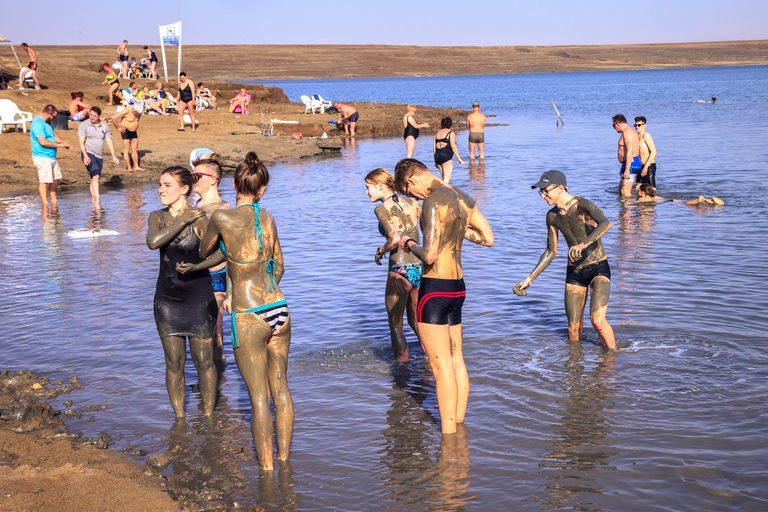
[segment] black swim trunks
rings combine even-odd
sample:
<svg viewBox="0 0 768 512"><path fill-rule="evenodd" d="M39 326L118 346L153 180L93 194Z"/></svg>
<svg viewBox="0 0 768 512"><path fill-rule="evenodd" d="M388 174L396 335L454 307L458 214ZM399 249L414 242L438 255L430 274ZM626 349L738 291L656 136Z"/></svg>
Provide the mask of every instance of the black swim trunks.
<svg viewBox="0 0 768 512"><path fill-rule="evenodd" d="M648 167L647 171L646 176L641 176L641 173L639 172L636 177L636 183L640 184L645 183L649 184L652 188L656 189L656 181L655 177L656 171L656 163L651 163Z"/></svg>
<svg viewBox="0 0 768 512"><path fill-rule="evenodd" d="M417 310L417 322L435 325L458 325L462 323L461 311L466 295L466 290L464 280L440 279L422 277L419 289L419 296Z"/></svg>
<svg viewBox="0 0 768 512"><path fill-rule="evenodd" d="M138 136L136 131L132 131L127 129L125 131L121 133L122 138L123 140L138 139Z"/></svg>
<svg viewBox="0 0 768 512"><path fill-rule="evenodd" d="M120 55L119 58L120 61L123 62L127 62L129 59L130 58L126 55Z"/></svg>
<svg viewBox="0 0 768 512"><path fill-rule="evenodd" d="M356 110L348 119L348 122L357 122L359 118L359 114Z"/></svg>
<svg viewBox="0 0 768 512"><path fill-rule="evenodd" d="M589 287L592 282L596 277L601 276L611 279L611 273L609 264L607 259L585 266L577 270L571 266L567 266L567 272L565 282L572 285L583 287Z"/></svg>

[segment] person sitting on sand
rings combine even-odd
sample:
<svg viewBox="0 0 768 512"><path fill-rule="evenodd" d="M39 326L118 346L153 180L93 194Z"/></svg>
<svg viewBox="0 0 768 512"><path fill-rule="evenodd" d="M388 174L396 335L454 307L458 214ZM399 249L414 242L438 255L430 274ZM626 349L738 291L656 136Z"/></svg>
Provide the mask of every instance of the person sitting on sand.
<svg viewBox="0 0 768 512"><path fill-rule="evenodd" d="M197 100L199 105L209 107L213 109L218 109L216 97L213 95L209 89L205 87L203 82L198 82L197 87Z"/></svg>
<svg viewBox="0 0 768 512"><path fill-rule="evenodd" d="M648 183L643 183L638 190L638 197L637 202L653 202L657 201L670 202L678 201L674 200L665 199L656 195L655 190ZM700 195L696 200L685 201L685 204L696 206L703 205L713 205L720 206L724 205L724 201L714 196L710 199L708 199Z"/></svg>
<svg viewBox="0 0 768 512"><path fill-rule="evenodd" d="M8 75L2 70L2 66L0 64L0 90L3 90L12 89Z"/></svg>
<svg viewBox="0 0 768 512"><path fill-rule="evenodd" d="M146 103L146 105L154 111L162 115L166 116L170 115L165 112L164 105L164 100L158 96L155 92L151 91L148 86L144 86L142 90L137 95L137 99L138 99Z"/></svg>
<svg viewBox="0 0 768 512"><path fill-rule="evenodd" d="M230 100L230 113L234 113L239 112L243 114L248 114L247 107L251 100L251 97L247 93L245 88L242 88L238 94L234 98Z"/></svg>
<svg viewBox="0 0 768 512"><path fill-rule="evenodd" d="M113 105L113 98L115 94L118 89L120 84L119 80L110 67L108 63L104 63L101 69L107 73L106 79L102 83L102 85L109 84L109 90L107 96L107 105Z"/></svg>
<svg viewBox="0 0 768 512"><path fill-rule="evenodd" d="M71 92L72 101L70 103L68 107L70 114L69 120L75 122L81 122L86 119L92 106L83 102L84 92Z"/></svg>

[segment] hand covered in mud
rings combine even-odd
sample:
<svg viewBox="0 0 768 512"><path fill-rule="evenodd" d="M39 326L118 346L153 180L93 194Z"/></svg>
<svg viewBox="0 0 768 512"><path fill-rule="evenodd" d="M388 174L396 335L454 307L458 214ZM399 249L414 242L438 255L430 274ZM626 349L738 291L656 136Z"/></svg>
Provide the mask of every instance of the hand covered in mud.
<svg viewBox="0 0 768 512"><path fill-rule="evenodd" d="M570 247L568 254L570 262L574 262L580 259L582 254L583 249L586 247L583 243Z"/></svg>
<svg viewBox="0 0 768 512"><path fill-rule="evenodd" d="M231 297L227 297L223 302L222 305L223 309L227 311L229 313L231 313Z"/></svg>
<svg viewBox="0 0 768 512"><path fill-rule="evenodd" d="M179 262L176 266L176 270L180 273L185 274L199 269L197 267L196 265L191 263Z"/></svg>
<svg viewBox="0 0 768 512"><path fill-rule="evenodd" d="M375 261L377 265L382 265L381 260L385 255L385 253L381 253L379 248L377 250L374 257L374 261Z"/></svg>
<svg viewBox="0 0 768 512"><path fill-rule="evenodd" d="M196 220L205 216L205 212L201 210L195 209L189 209L180 216L180 220L188 224L195 222Z"/></svg>
<svg viewBox="0 0 768 512"><path fill-rule="evenodd" d="M513 289L514 293L519 296L527 296L527 292L526 290L532 283L531 277L527 277L523 282L517 284Z"/></svg>
<svg viewBox="0 0 768 512"><path fill-rule="evenodd" d="M411 252L409 247L408 246L408 242L412 241L414 240L410 238L400 237L399 242L400 249L407 253ZM415 243L411 245L416 245Z"/></svg>

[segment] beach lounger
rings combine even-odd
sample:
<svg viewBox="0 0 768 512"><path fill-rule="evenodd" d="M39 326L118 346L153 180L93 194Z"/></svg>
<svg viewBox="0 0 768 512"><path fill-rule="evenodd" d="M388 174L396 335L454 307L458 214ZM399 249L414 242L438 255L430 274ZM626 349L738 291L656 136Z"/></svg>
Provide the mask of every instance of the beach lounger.
<svg viewBox="0 0 768 512"><path fill-rule="evenodd" d="M325 108L330 107L332 107L332 102L323 99L322 96L318 95L314 95L313 94L312 99L320 105L321 105Z"/></svg>
<svg viewBox="0 0 768 512"><path fill-rule="evenodd" d="M312 112L312 114L315 114L315 109L320 109L321 113L325 113L325 106L319 102L315 100L311 99L306 95L302 95L301 100L305 106L305 115L310 109Z"/></svg>
<svg viewBox="0 0 768 512"><path fill-rule="evenodd" d="M17 105L12 100L6 99L0 99L0 133L3 133L5 125L12 126L16 126L21 125L25 134L27 133L26 122L33 122L33 118L32 113L20 111Z"/></svg>

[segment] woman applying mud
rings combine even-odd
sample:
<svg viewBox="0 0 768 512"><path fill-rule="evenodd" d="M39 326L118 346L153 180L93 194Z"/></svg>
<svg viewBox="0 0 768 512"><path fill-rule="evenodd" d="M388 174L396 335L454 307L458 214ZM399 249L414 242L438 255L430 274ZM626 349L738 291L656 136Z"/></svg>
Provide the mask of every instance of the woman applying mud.
<svg viewBox="0 0 768 512"><path fill-rule="evenodd" d="M160 249L160 267L154 301L154 316L165 354L166 370L166 387L177 419L184 416L185 386L184 368L186 357L186 338L189 339L190 352L198 375L204 415L209 415L214 411L217 389L217 374L213 362L213 339L218 311L210 274L206 269L182 274L177 271L176 264L186 261L195 264L203 260L198 256L201 235L206 226L205 211L188 207L187 198L194 184L193 176L186 168L177 166L165 169L160 176L158 193L162 204L167 207L153 212L149 215L146 242L150 250Z"/></svg>
<svg viewBox="0 0 768 512"><path fill-rule="evenodd" d="M422 211L419 203L410 198L400 198L394 190L395 184L393 175L384 168L373 169L365 178L366 193L372 202L382 202L375 209L379 232L387 239L383 246L378 247L373 260L380 266L382 257L389 252L389 270L385 291L385 299L393 351L397 361L406 363L409 359L409 349L403 330L403 312L407 311L408 324L417 335L416 309L421 278L421 261L414 255L398 249L400 237L410 238L419 243L418 219Z"/></svg>
<svg viewBox="0 0 768 512"><path fill-rule="evenodd" d="M516 285L513 290L519 296L527 295L526 290L549 265L557 253L558 232L562 232L569 248L565 290L565 307L568 320L568 342L580 342L583 329L583 319L588 289L591 293L590 320L605 348L616 349L613 330L605 319L610 292L610 281L611 275L607 257L600 239L612 226L600 209L587 199L570 195L567 191L566 177L560 171L546 171L532 188L539 188L541 197L552 207L547 214L546 221L548 230L547 247L534 269L524 281Z"/></svg>
<svg viewBox="0 0 768 512"><path fill-rule="evenodd" d="M287 384L287 360L291 336L290 317L285 299L278 286L284 273L282 249L279 242L274 218L258 204L266 189L270 173L254 152L248 152L246 160L237 167L233 181L237 196L237 207L232 210L217 210L212 215L200 246L200 257L207 257L220 248L227 257L227 309L232 312L233 351L238 368L248 390L252 411L252 431L260 469L273 471L272 418L269 404L270 394L274 403L278 460L288 460L293 431L294 417L293 403Z"/></svg>

